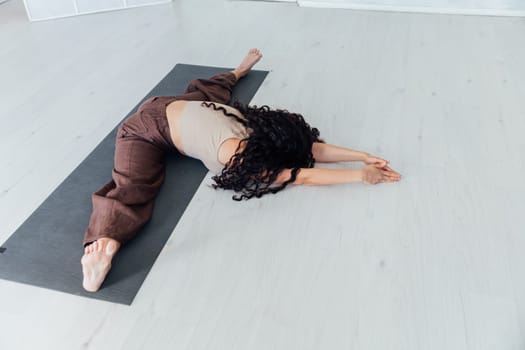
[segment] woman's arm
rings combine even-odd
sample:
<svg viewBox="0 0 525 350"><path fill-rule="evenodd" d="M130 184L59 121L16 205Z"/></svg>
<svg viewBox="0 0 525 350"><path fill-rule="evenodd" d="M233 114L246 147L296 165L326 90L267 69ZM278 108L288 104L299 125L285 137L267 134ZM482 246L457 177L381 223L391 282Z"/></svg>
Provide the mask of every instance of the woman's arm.
<svg viewBox="0 0 525 350"><path fill-rule="evenodd" d="M366 152L354 150L342 147L318 142L314 142L312 146L312 153L315 160L322 163L324 162L328 163L333 162L363 161L366 164L374 165L377 167L385 167L388 163L388 161L372 155Z"/></svg>
<svg viewBox="0 0 525 350"><path fill-rule="evenodd" d="M314 142L312 146L312 152L314 159L318 162L335 162L358 161L363 161L366 159L367 153L359 151L328 144L318 142Z"/></svg>
<svg viewBox="0 0 525 350"><path fill-rule="evenodd" d="M336 169L314 168L304 168L300 169L295 180L292 184L299 185L308 185L310 186L323 185L344 184L358 182L363 182L369 184L375 184L383 182L390 182L399 181L400 175L389 167L379 168L373 165L369 165L361 169ZM281 184L291 178L291 169L284 169L278 176L275 182L277 184Z"/></svg>

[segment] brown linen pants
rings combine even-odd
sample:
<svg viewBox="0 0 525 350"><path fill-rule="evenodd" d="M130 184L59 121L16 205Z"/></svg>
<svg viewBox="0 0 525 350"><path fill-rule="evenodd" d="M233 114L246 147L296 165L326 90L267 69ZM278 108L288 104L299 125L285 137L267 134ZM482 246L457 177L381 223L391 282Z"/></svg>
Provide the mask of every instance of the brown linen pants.
<svg viewBox="0 0 525 350"><path fill-rule="evenodd" d="M133 238L144 224L151 218L154 202L164 180L165 172L165 158L168 152L176 150L171 139L166 113L166 108L168 104L176 100L198 100L216 102L226 104L230 101L232 89L237 80L235 75L229 71L214 76L208 79L196 79L191 81L184 94L179 96L164 96L150 98L140 105L138 111L125 120L118 128L112 175L112 180L106 184L92 195L92 201L93 209L83 242L85 246L100 238L107 237L112 238L123 244Z"/></svg>

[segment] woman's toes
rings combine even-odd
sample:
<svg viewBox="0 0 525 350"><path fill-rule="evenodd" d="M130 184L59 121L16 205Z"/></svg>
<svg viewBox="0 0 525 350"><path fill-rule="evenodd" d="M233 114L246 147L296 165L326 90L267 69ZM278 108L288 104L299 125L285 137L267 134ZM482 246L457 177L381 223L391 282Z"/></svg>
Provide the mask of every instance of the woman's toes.
<svg viewBox="0 0 525 350"><path fill-rule="evenodd" d="M260 50L256 48L252 48L249 52L249 54L255 55L257 56L261 56L261 54Z"/></svg>
<svg viewBox="0 0 525 350"><path fill-rule="evenodd" d="M117 243L114 241L109 241L106 246L105 252L110 255L112 255L117 251L118 247Z"/></svg>

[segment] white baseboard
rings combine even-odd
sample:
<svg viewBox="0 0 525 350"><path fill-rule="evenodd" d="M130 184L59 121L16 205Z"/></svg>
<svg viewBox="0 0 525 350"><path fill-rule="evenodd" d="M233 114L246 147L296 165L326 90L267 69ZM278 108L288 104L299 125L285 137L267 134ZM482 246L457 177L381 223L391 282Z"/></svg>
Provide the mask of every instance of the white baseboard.
<svg viewBox="0 0 525 350"><path fill-rule="evenodd" d="M465 15L494 16L504 16L525 17L525 10L491 9L478 9L456 8L423 7L415 6L401 6L381 5L367 4L355 2L327 1L298 0L298 5L302 7L329 8L335 8L359 10L386 11L397 12L408 12L427 13L442 14Z"/></svg>

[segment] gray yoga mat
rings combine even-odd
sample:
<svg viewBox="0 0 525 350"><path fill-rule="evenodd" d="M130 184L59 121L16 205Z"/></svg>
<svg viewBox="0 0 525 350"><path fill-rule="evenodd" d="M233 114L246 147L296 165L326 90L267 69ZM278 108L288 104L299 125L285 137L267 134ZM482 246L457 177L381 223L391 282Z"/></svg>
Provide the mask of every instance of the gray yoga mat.
<svg viewBox="0 0 525 350"><path fill-rule="evenodd" d="M11 236L0 249L0 278L92 298L130 305L164 245L203 179L207 171L200 161L175 154L168 157L166 179L155 203L153 217L136 238L124 246L114 259L112 268L100 290L95 293L85 292L82 287L82 274L80 260L83 253L82 240L91 212L91 194L111 178L116 130L116 127L95 149L57 188ZM182 64L178 64L166 76L128 115L132 114L143 101L152 96L182 94L190 80L197 78L206 78L229 69ZM232 102L237 100L248 104L269 72L263 71L250 71L234 88Z"/></svg>

